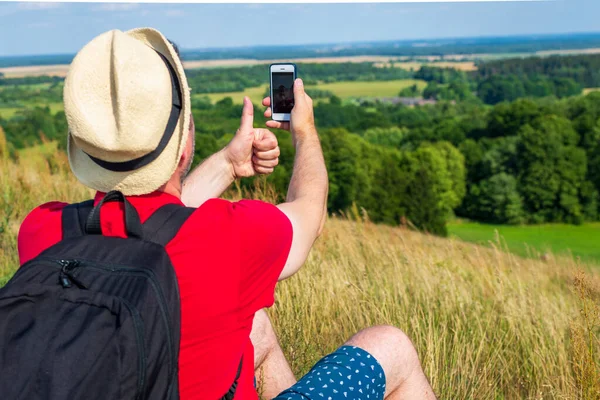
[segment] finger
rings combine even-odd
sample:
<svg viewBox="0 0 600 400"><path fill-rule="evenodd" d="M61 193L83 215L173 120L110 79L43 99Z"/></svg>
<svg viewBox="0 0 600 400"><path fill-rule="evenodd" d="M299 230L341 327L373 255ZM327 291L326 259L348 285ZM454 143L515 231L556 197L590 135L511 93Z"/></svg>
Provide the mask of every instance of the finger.
<svg viewBox="0 0 600 400"><path fill-rule="evenodd" d="M271 118L272 114L272 112L271 107L268 107L264 113L264 116L267 118Z"/></svg>
<svg viewBox="0 0 600 400"><path fill-rule="evenodd" d="M273 168L277 166L278 164L278 158L276 158L268 160L264 160L260 159L255 156L252 157L252 161L253 163L255 168L260 167L269 168Z"/></svg>
<svg viewBox="0 0 600 400"><path fill-rule="evenodd" d="M264 160L274 159L279 157L280 153L280 150L278 146L273 149L265 151L262 151L254 150L254 155L258 158Z"/></svg>
<svg viewBox="0 0 600 400"><path fill-rule="evenodd" d="M263 175L270 174L274 171L274 168L267 167L263 167L257 166L255 169L256 172Z"/></svg>
<svg viewBox="0 0 600 400"><path fill-rule="evenodd" d="M271 101L270 97L265 97L262 101L262 105L266 107L270 107L271 103Z"/></svg>
<svg viewBox="0 0 600 400"><path fill-rule="evenodd" d="M270 128L281 129L285 130L289 130L290 129L290 125L289 122L282 122L270 120L266 122L266 126Z"/></svg>
<svg viewBox="0 0 600 400"><path fill-rule="evenodd" d="M271 150L277 147L278 144L276 136L271 132L266 129L257 128L259 129L255 129L255 139L253 142L253 147L258 150L263 151Z"/></svg>
<svg viewBox="0 0 600 400"><path fill-rule="evenodd" d="M303 81L299 78L298 77L295 81L293 86L294 96L295 99L304 99L305 94Z"/></svg>
<svg viewBox="0 0 600 400"><path fill-rule="evenodd" d="M307 101L310 107L312 108L313 104L313 99L307 94L305 94L305 98Z"/></svg>
<svg viewBox="0 0 600 400"><path fill-rule="evenodd" d="M245 95L243 102L243 107L241 121L240 126L240 130L253 130L253 123L254 111L252 103L250 99Z"/></svg>

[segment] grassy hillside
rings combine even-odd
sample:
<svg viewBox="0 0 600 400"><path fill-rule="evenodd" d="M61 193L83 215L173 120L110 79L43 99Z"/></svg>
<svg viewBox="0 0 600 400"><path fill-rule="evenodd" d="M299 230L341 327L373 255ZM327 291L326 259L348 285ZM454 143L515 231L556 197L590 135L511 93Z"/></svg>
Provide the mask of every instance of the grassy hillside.
<svg viewBox="0 0 600 400"><path fill-rule="evenodd" d="M524 226L494 225L471 222L458 221L448 225L448 230L451 235L463 240L485 245L501 240L511 251L520 255L538 257L548 252L571 255L595 262L600 263L600 223L587 223L580 226L564 224L549 224Z"/></svg>
<svg viewBox="0 0 600 400"><path fill-rule="evenodd" d="M404 229L374 225L354 211L346 218L333 218L329 220L305 267L298 275L278 286L276 304L270 312L280 337L282 346L296 374L304 373L323 354L334 349L357 330L375 324L393 324L405 330L415 343L431 383L441 399L598 399L600 395L599 378L599 328L597 304L600 297L600 278L593 264L580 264L571 258L548 255L544 261L521 258L505 252L496 244L486 248L456 240L433 237ZM21 153L18 161L8 160L0 133L0 284L6 281L17 265L16 236L20 222L31 208L48 200L78 201L89 197L91 192L76 182L70 173L65 155L57 152L54 145L49 144Z"/></svg>

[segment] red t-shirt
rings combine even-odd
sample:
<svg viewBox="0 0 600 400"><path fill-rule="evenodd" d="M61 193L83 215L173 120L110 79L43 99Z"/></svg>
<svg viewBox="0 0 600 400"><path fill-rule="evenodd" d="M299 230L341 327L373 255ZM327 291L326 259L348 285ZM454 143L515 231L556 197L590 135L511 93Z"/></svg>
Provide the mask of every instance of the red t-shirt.
<svg viewBox="0 0 600 400"><path fill-rule="evenodd" d="M181 336L179 366L180 396L182 400L220 398L228 390L234 379L243 351L243 366L235 398L246 400L258 398L253 384L254 370L253 346L249 338L255 311L273 305L275 285L287 259L292 239L291 221L276 207L265 202L245 200L234 202L211 198L198 208L184 224L177 235L166 247L178 279L181 301ZM61 211L67 203L51 202L38 207L27 216L20 228L18 246L21 265L62 239ZM146 195L127 197L138 212L142 223L157 209L164 204L181 202L177 197L161 192ZM121 203L113 202L103 206L101 225L105 235L125 237L123 207ZM103 194L97 193L94 204L99 202Z"/></svg>

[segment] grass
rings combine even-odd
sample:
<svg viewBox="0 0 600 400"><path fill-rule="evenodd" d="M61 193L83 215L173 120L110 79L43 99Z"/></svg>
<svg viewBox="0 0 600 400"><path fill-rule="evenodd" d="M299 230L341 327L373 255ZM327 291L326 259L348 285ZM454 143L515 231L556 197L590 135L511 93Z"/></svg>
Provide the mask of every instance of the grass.
<svg viewBox="0 0 600 400"><path fill-rule="evenodd" d="M600 234L600 223L589 223L578 226L562 224L551 224L524 226L493 225L460 221L449 224L448 228L451 235L466 241L485 245L496 242L500 238L511 251L522 256L528 256L539 257L542 253L569 254L587 260L595 261L600 264L600 248L599 244Z"/></svg>
<svg viewBox="0 0 600 400"><path fill-rule="evenodd" d="M586 95L592 92L600 91L600 88L586 88L583 90L583 94Z"/></svg>
<svg viewBox="0 0 600 400"><path fill-rule="evenodd" d="M391 324L402 328L413 340L434 389L441 399L596 399L600 397L597 306L600 295L600 275L596 272L598 264L580 262L570 257L550 255L543 260L525 259L510 253L498 242L490 243L490 249L458 240L438 238L404 229L375 225L355 211L342 218L330 218L301 273L277 286L276 305L269 311L284 351L296 375L306 372L318 358L337 347L358 330L376 324ZM24 151L15 162L6 156L6 145L0 132L0 286L17 268L16 237L20 223L32 207L51 200L78 201L91 197L92 192L78 183L70 172L66 156L51 143Z"/></svg>
<svg viewBox="0 0 600 400"><path fill-rule="evenodd" d="M416 84L421 92L426 86L426 81L418 80L407 79L408 80L376 81L367 82L363 81L349 82L339 82L322 84L315 86L308 86L308 88L317 88L321 90L331 91L337 96L343 99L349 98L370 97L390 97L397 96L400 91L405 88Z"/></svg>

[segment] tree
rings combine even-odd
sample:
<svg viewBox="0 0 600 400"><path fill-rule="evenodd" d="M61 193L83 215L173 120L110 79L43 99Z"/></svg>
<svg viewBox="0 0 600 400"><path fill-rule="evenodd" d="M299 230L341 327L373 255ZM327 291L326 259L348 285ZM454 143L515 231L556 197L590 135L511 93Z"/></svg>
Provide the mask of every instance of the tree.
<svg viewBox="0 0 600 400"><path fill-rule="evenodd" d="M513 101L520 97L524 97L526 93L522 81L513 75L504 76L494 75L480 83L477 90L479 98L486 104L496 104L505 101Z"/></svg>
<svg viewBox="0 0 600 400"><path fill-rule="evenodd" d="M491 223L502 224L519 224L525 221L522 200L517 189L517 181L514 176L504 173L499 173L472 186L467 197L469 206L468 213L478 220Z"/></svg>
<svg viewBox="0 0 600 400"><path fill-rule="evenodd" d="M403 88L399 93L398 96L403 97L417 97L421 95L421 92L416 84Z"/></svg>
<svg viewBox="0 0 600 400"><path fill-rule="evenodd" d="M364 139L370 143L378 145L400 149L403 144L405 143L408 132L406 128L393 127L389 128L371 128L365 131L364 135Z"/></svg>
<svg viewBox="0 0 600 400"><path fill-rule="evenodd" d="M544 116L537 119L530 125L525 125L519 133L520 141L518 148L519 182L520 190L526 211L531 215L531 220L536 223L554 221L577 223L581 223L583 219L582 209L579 200L579 192L585 177L587 167L585 152L581 149L576 147L579 137L572 127L570 121L556 116Z"/></svg>
<svg viewBox="0 0 600 400"><path fill-rule="evenodd" d="M465 159L458 149L448 142L438 142L433 147L439 151L444 158L448 176L451 181L452 196L446 200L448 206L452 211L460 205L466 193L466 180Z"/></svg>
<svg viewBox="0 0 600 400"><path fill-rule="evenodd" d="M537 118L542 115L540 108L536 102L530 99L520 99L510 103L501 103L494 106L488 116L488 126L485 132L485 137L500 137L517 135L521 127L526 124L529 124Z"/></svg>

